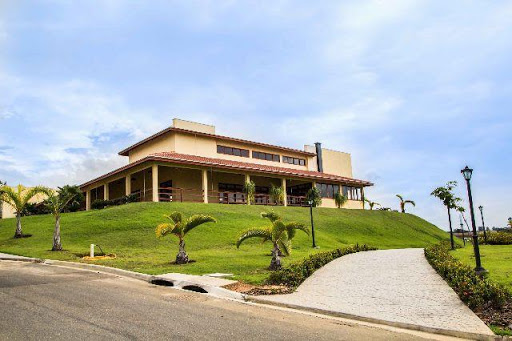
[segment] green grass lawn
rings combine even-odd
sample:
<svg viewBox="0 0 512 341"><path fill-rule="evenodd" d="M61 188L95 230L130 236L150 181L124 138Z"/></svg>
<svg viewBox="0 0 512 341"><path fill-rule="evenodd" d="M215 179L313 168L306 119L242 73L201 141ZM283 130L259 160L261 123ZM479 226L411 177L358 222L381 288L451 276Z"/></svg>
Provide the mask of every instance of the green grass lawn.
<svg viewBox="0 0 512 341"><path fill-rule="evenodd" d="M512 293L512 245L480 245L480 249L482 266L489 271L489 278L494 281L499 283L507 287ZM465 248L464 247L451 252L454 256L464 263L472 267L475 267L475 260L472 244L467 244Z"/></svg>
<svg viewBox="0 0 512 341"><path fill-rule="evenodd" d="M246 228L268 226L269 221L260 217L261 211L274 209L286 221L296 221L309 225L309 209L296 207L277 207L184 203L134 203L102 210L64 214L61 221L63 252L51 252L54 221L53 216L35 216L22 218L23 232L34 235L30 238L14 239L15 219L0 220L0 252L43 258L77 261L82 261L80 256L87 254L91 243L100 245L106 253L115 253L118 259L98 261L94 263L151 274L174 272L201 274L216 272L233 273L236 278L252 283L259 283L269 274L265 267L269 266L271 245L255 240L248 241L237 250L235 244L237 238ZM283 260L284 265L299 260L312 253L324 251L351 244L364 243L383 249L392 248L421 247L448 239L448 234L417 216L395 212L318 208L314 208L316 239L320 249L311 249L311 239L299 231L294 241L292 255ZM166 221L165 214L169 214L174 210L179 210L187 216L194 213L211 214L218 220L217 224L205 224L191 231L187 236L186 245L190 258L197 262L185 265L173 265L169 263L174 259L178 248L176 239L171 236L157 240L154 230L157 224Z"/></svg>

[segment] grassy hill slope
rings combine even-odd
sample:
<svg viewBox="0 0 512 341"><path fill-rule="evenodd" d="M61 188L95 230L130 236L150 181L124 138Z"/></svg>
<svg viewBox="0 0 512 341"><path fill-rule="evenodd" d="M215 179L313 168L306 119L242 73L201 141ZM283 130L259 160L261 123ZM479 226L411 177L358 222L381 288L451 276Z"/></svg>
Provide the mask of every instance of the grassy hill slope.
<svg viewBox="0 0 512 341"><path fill-rule="evenodd" d="M87 254L91 243L100 245L106 253L115 253L118 259L98 261L94 263L152 274L175 272L198 274L218 272L235 274L236 278L255 283L259 282L266 277L271 245L262 245L258 240L248 241L237 250L235 244L237 238L246 228L268 226L269 221L260 217L262 211L272 209L282 216L285 222L296 221L309 225L309 209L296 207L277 207L184 203L135 203L102 210L64 214L61 221L63 252L51 252L54 221L52 216L35 216L22 218L23 232L34 235L30 238L14 239L15 219L0 220L0 252L43 258L77 261L82 261L81 256ZM284 264L301 259L311 253L329 250L348 244L364 243L383 249L390 248L423 247L429 244L448 239L448 234L426 221L414 215L379 211L314 208L316 238L319 249L311 249L311 239L299 231L294 241L292 256L284 258ZM181 211L187 216L194 213L211 214L218 220L218 224L206 224L191 231L186 240L187 251L195 263L180 266L170 264L177 252L177 240L171 236L157 240L154 230L157 224L167 221L163 216L175 210Z"/></svg>

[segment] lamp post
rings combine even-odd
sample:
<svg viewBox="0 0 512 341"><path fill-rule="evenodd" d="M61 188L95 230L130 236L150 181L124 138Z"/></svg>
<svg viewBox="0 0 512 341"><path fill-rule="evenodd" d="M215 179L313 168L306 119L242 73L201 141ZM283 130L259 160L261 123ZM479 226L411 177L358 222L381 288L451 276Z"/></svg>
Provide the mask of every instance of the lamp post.
<svg viewBox="0 0 512 341"><path fill-rule="evenodd" d="M465 242L465 236L463 224L462 217L462 215L460 215L460 226L462 231L462 235L464 247L466 245Z"/></svg>
<svg viewBox="0 0 512 341"><path fill-rule="evenodd" d="M313 205L313 200L309 200L308 203L310 207L310 217L311 221L312 237L312 247L315 248L317 247L315 241L314 223L313 218L313 209L312 211Z"/></svg>
<svg viewBox="0 0 512 341"><path fill-rule="evenodd" d="M478 237L475 220L474 213L473 203L470 182L473 170L466 166L461 172L463 176L466 181L468 195L470 210L473 234L472 236L473 240L473 244L476 263L475 272L480 275L486 272L486 271L481 265L480 253L479 248L478 241Z"/></svg>
<svg viewBox="0 0 512 341"><path fill-rule="evenodd" d="M486 243L487 241L486 228L485 226L483 212L483 206L481 205L477 208L479 208L481 215L482 225L484 233L484 239Z"/></svg>

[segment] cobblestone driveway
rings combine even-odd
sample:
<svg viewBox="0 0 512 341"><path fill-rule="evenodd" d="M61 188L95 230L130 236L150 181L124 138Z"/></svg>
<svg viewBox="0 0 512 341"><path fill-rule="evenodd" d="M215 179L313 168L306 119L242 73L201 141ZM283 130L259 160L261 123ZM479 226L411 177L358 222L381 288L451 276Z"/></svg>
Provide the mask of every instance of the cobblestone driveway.
<svg viewBox="0 0 512 341"><path fill-rule="evenodd" d="M362 252L348 255L335 260L317 271L292 294L260 297L265 300L317 309L321 309L388 321L418 325L433 328L485 334L492 334L489 328L466 306L462 303L454 292L426 261L422 249L399 249Z"/></svg>

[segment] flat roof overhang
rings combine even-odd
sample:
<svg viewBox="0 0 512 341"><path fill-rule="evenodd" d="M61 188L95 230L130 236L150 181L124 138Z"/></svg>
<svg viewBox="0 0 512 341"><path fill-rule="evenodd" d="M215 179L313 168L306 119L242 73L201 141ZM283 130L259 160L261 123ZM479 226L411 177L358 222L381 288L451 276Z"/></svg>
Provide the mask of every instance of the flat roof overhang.
<svg viewBox="0 0 512 341"><path fill-rule="evenodd" d="M150 155L92 180L80 185L81 189L100 181L113 177L117 174L145 163L152 163L157 162L166 163L170 165L179 165L196 166L199 168L209 168L223 170L240 171L259 174L272 175L281 177L307 179L314 181L323 181L333 183L339 183L361 187L373 186L373 183L367 181L351 178L343 177L336 175L290 168L270 166L222 159L210 158L171 152L164 152Z"/></svg>

